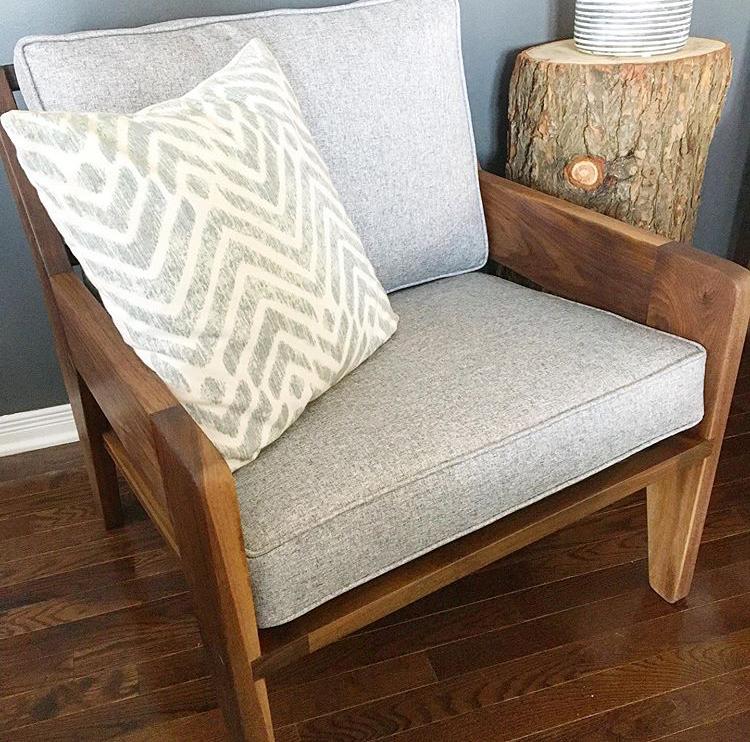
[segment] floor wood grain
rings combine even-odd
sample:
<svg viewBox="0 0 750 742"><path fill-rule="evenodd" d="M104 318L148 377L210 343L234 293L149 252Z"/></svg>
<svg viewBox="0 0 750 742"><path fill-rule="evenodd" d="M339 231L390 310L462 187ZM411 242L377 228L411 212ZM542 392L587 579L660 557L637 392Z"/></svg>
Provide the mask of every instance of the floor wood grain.
<svg viewBox="0 0 750 742"><path fill-rule="evenodd" d="M625 740L664 740L670 742L741 742L750 738L750 352L745 353L693 588L689 598L671 607L647 587L645 508L642 494L624 500L352 635L279 673L268 683L278 742L443 742ZM76 444L0 460L0 740L222 742L225 732L186 585L178 563L126 490L127 525L107 533L98 520Z"/></svg>

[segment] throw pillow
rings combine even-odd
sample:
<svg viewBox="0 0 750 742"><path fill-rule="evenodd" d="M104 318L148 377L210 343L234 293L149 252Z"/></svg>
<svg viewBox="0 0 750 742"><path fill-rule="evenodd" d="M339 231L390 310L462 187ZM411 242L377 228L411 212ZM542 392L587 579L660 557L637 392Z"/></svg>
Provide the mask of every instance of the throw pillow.
<svg viewBox="0 0 750 742"><path fill-rule="evenodd" d="M371 355L395 330L397 321L301 115L297 100L284 74L269 49L257 39L247 44L231 63L183 97L154 105L131 116L100 113L9 112L1 120L15 146L20 162L65 241L80 262L126 342L162 378L235 470L283 433L310 402Z"/></svg>

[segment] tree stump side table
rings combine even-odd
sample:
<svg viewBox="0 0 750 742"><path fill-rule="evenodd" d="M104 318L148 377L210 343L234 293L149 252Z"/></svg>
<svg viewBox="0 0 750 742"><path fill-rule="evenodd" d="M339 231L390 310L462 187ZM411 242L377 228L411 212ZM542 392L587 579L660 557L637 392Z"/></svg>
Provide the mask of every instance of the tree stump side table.
<svg viewBox="0 0 750 742"><path fill-rule="evenodd" d="M732 60L729 45L719 41L691 37L685 49L669 55L646 58L603 57L578 52L570 39L531 48L519 54L512 77L509 112L510 123L507 174L510 179L676 240L692 240L709 147L722 109L731 77Z"/></svg>

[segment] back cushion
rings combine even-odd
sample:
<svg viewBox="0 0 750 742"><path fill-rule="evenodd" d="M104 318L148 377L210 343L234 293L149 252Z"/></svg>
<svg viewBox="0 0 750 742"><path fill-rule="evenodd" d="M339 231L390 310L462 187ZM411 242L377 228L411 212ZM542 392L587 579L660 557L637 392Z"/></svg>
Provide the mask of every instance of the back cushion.
<svg viewBox="0 0 750 742"><path fill-rule="evenodd" d="M287 10L170 22L138 28L21 39L16 48L15 63L22 93L30 109L117 112L134 112L151 104L182 95L228 63L251 38L259 37L271 48L295 90L305 118L381 282L389 291L482 267L487 257L487 238L478 184L476 157L461 54L458 0L366 0L322 9Z"/></svg>

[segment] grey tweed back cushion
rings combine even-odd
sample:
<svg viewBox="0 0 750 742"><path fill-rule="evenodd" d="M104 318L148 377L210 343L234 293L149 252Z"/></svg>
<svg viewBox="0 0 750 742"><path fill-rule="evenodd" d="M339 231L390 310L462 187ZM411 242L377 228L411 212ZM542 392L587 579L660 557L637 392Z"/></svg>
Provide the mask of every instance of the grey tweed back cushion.
<svg viewBox="0 0 750 742"><path fill-rule="evenodd" d="M322 9L286 10L225 17L183 20L134 29L87 32L61 36L23 38L16 47L15 62L22 92L30 109L122 112L131 113L151 104L182 95L229 62L250 39L258 36L270 47L290 81L317 146L382 284L388 291L479 268L486 262L487 241L477 177L477 166L462 64L457 0L370 0Z"/></svg>

